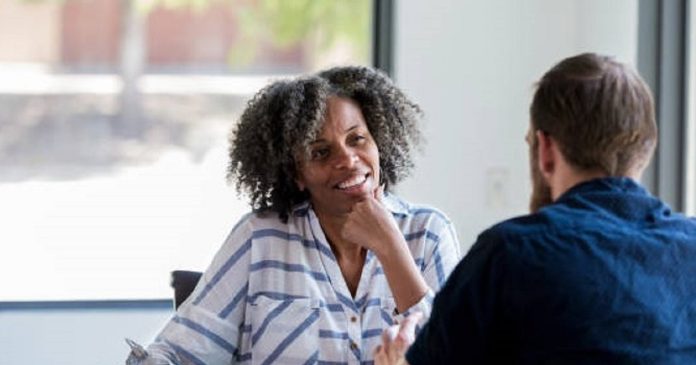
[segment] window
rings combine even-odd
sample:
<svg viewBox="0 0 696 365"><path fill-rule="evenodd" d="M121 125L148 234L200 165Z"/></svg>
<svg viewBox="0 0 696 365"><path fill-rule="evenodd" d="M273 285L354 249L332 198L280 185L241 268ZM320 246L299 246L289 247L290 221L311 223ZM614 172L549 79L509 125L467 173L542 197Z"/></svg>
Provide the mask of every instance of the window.
<svg viewBox="0 0 696 365"><path fill-rule="evenodd" d="M249 209L246 200L225 184L227 134L249 97L269 81L338 64L370 64L372 1L171 0L165 1L77 0L55 1L0 0L0 216L4 229L0 230L0 276L3 280L0 301L171 298L167 275L174 269L203 270L235 222Z"/></svg>

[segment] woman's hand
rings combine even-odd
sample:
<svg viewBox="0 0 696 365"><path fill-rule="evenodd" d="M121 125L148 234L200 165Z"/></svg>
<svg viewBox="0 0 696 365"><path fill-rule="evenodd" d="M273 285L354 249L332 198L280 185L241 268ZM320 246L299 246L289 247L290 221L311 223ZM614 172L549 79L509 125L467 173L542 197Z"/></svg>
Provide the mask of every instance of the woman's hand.
<svg viewBox="0 0 696 365"><path fill-rule="evenodd" d="M355 204L343 226L340 234L346 240L372 250L381 264L396 303L397 310L402 314L421 300L428 291L428 287L421 273L415 264L407 243L392 214L381 202L382 188L380 187L373 195Z"/></svg>
<svg viewBox="0 0 696 365"><path fill-rule="evenodd" d="M380 256L401 247L398 246L406 247L404 239L391 213L383 204L381 200L383 194L383 190L380 186L375 192L373 196L370 196L354 205L345 222L340 233L343 239L371 250Z"/></svg>

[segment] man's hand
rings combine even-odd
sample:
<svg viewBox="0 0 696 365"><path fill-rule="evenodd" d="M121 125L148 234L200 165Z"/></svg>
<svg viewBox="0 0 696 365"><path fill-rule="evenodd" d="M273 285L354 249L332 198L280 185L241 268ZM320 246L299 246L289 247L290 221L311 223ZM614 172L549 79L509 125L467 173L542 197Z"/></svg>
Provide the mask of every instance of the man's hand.
<svg viewBox="0 0 696 365"><path fill-rule="evenodd" d="M417 324L424 315L420 312L415 312L404 319L400 325L391 326L382 333L382 344L375 349L374 356L376 365L400 365L407 364L405 357L405 353L408 348L415 340L415 328Z"/></svg>

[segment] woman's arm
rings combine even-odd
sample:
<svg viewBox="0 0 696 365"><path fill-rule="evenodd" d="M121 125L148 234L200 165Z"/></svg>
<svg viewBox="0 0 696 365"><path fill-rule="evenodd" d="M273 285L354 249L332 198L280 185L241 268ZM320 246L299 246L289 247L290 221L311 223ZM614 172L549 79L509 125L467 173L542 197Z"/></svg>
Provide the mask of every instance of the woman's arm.
<svg viewBox="0 0 696 365"><path fill-rule="evenodd" d="M458 243L453 229L448 220L438 217L429 218L425 227L418 228L428 235L426 248L423 273L416 265L403 233L399 228L392 214L377 197L371 197L355 204L341 233L344 238L361 245L373 251L382 265L387 280L395 300L399 313L404 313L415 306L427 316L434 293L443 285L445 280L458 261Z"/></svg>
<svg viewBox="0 0 696 365"><path fill-rule="evenodd" d="M423 264L420 272L428 287L427 293L416 303L404 310L400 308L401 320L412 312L419 312L423 314L419 322L419 328L429 319L435 294L444 286L447 279L460 260L460 246L453 225L442 213L433 210L423 215L423 218L413 221L421 221L425 224L410 227L409 233L417 232L423 235Z"/></svg>

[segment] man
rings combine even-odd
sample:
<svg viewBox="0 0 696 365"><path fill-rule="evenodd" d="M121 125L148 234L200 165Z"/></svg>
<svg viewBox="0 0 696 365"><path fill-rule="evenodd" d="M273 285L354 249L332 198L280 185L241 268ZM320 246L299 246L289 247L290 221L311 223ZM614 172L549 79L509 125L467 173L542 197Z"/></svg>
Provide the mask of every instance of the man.
<svg viewBox="0 0 696 365"><path fill-rule="evenodd" d="M530 109L531 123L528 135L533 185L530 214L503 222L483 232L435 299L432 315L404 357L411 365L426 364L492 363L519 364L696 364L696 221L675 213L637 183L654 150L657 135L652 98L646 85L635 72L610 58L592 54L582 54L562 61L545 74L539 83ZM402 362L416 318L403 322L396 337L385 331L383 345L376 350L376 364Z"/></svg>

